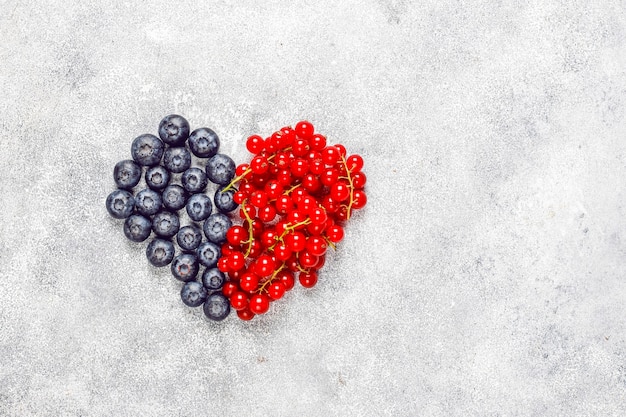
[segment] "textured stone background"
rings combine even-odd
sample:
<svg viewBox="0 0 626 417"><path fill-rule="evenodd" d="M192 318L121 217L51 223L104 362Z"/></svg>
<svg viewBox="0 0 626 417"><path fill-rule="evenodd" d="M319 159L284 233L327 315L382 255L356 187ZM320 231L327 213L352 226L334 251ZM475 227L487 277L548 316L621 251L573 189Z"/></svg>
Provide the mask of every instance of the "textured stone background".
<svg viewBox="0 0 626 417"><path fill-rule="evenodd" d="M624 416L626 408L626 2L378 1L101 2L4 0L0 24L0 416L276 415L281 416ZM193 127L210 126L220 134L225 152L242 161L248 158L243 139L308 117L329 139L365 156L370 205L355 217L339 250L330 256L316 289L295 289L267 315L246 324L232 317L217 326L179 302L179 287L167 271L148 267L143 244L130 244L104 209L104 198L114 188L111 172L116 161L127 158L133 137L155 131L161 117L174 111L187 116Z"/></svg>

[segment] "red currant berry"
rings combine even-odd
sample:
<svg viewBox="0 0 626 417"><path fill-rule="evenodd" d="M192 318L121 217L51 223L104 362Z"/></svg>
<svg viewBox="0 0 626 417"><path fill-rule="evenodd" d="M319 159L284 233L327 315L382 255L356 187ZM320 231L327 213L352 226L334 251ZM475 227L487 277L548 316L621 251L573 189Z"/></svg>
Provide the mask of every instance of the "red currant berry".
<svg viewBox="0 0 626 417"><path fill-rule="evenodd" d="M218 261L217 266L220 271L226 273L230 271L229 261L228 263L229 257L227 256L222 256Z"/></svg>
<svg viewBox="0 0 626 417"><path fill-rule="evenodd" d="M293 226L304 221L306 218L306 216L304 212L299 210L293 210L287 214L287 221ZM303 225L300 225L296 227L299 228L303 227Z"/></svg>
<svg viewBox="0 0 626 417"><path fill-rule="evenodd" d="M253 293L257 290L259 281L259 277L255 274L250 272L247 272L240 276L240 281L239 285L242 290L249 293Z"/></svg>
<svg viewBox="0 0 626 417"><path fill-rule="evenodd" d="M221 246L221 254L222 256L226 256L230 255L233 251L238 250L239 246L236 246L231 244L227 242L224 242Z"/></svg>
<svg viewBox="0 0 626 417"><path fill-rule="evenodd" d="M292 152L294 156L300 157L306 155L310 150L310 148L307 140L302 138L298 138L293 142L292 147Z"/></svg>
<svg viewBox="0 0 626 417"><path fill-rule="evenodd" d="M327 243L325 239L319 236L312 236L307 239L306 250L311 254L315 256L319 256L324 255L327 249Z"/></svg>
<svg viewBox="0 0 626 417"><path fill-rule="evenodd" d="M275 269L275 263L271 256L266 255L259 256L254 265L254 272L260 277L265 277L271 274Z"/></svg>
<svg viewBox="0 0 626 417"><path fill-rule="evenodd" d="M356 155L350 155L346 160L346 165L348 170L353 173L360 172L363 167L364 163L362 157L359 155L354 154Z"/></svg>
<svg viewBox="0 0 626 417"><path fill-rule="evenodd" d="M250 168L255 175L262 175L266 173L268 171L269 167L269 162L268 162L266 157L262 156L255 156L250 163Z"/></svg>
<svg viewBox="0 0 626 417"><path fill-rule="evenodd" d="M250 298L249 303L249 310L255 314L262 314L266 313L269 309L270 305L270 300L268 296L264 294L255 294Z"/></svg>
<svg viewBox="0 0 626 417"><path fill-rule="evenodd" d="M233 251L228 257L228 263L229 271L238 271L245 267L245 259L244 254L238 251Z"/></svg>
<svg viewBox="0 0 626 417"><path fill-rule="evenodd" d="M301 188L297 188L297 189L293 191L291 197L293 201L296 205L299 204L300 200L305 197L310 195L305 189Z"/></svg>
<svg viewBox="0 0 626 417"><path fill-rule="evenodd" d="M284 270L280 272L276 275L277 281L281 282L284 286L286 291L290 290L294 287L295 281L293 273L289 271Z"/></svg>
<svg viewBox="0 0 626 417"><path fill-rule="evenodd" d="M321 152L323 161L326 165L333 166L340 160L340 154L338 149L334 146L326 146Z"/></svg>
<svg viewBox="0 0 626 417"><path fill-rule="evenodd" d="M277 212L273 205L271 203L258 210L258 216L260 220L266 223L271 222L276 216Z"/></svg>
<svg viewBox="0 0 626 417"><path fill-rule="evenodd" d="M242 163L236 167L235 175L237 176L241 176L245 174L249 167L249 164L245 163Z"/></svg>
<svg viewBox="0 0 626 417"><path fill-rule="evenodd" d="M303 250L306 246L306 237L303 233L296 231L288 234L284 237L284 241L288 248L293 252L299 252Z"/></svg>
<svg viewBox="0 0 626 417"><path fill-rule="evenodd" d="M304 176L308 171L308 161L302 158L296 158L295 160L291 162L290 167L290 171L293 177L300 178Z"/></svg>
<svg viewBox="0 0 626 417"><path fill-rule="evenodd" d="M285 152L278 152L273 160L274 165L275 165L280 169L288 169L289 166L292 160L292 158L289 153Z"/></svg>
<svg viewBox="0 0 626 417"><path fill-rule="evenodd" d="M251 204L258 208L261 208L267 205L267 201L268 201L267 195L264 191L258 190L256 191L255 191L249 196L249 200Z"/></svg>
<svg viewBox="0 0 626 417"><path fill-rule="evenodd" d="M310 143L310 147L315 150L321 150L325 147L327 142L326 137L320 134L313 134L309 140Z"/></svg>
<svg viewBox="0 0 626 417"><path fill-rule="evenodd" d="M359 209L363 208L366 204L367 202L367 198L365 193L361 190L354 190L352 196L352 208L355 209Z"/></svg>
<svg viewBox="0 0 626 417"><path fill-rule="evenodd" d="M222 288L222 292L225 297L230 298L233 293L239 289L238 285L233 282L225 282Z"/></svg>
<svg viewBox="0 0 626 417"><path fill-rule="evenodd" d="M278 243L274 248L273 252L276 258L281 261L285 261L289 259L292 254L292 250L284 243Z"/></svg>
<svg viewBox="0 0 626 417"><path fill-rule="evenodd" d="M350 188L348 184L342 181L333 184L330 190L330 194L331 198L335 201L340 202L344 201L349 198L350 194Z"/></svg>
<svg viewBox="0 0 626 417"><path fill-rule="evenodd" d="M261 242L265 247L269 247L275 244L276 242L277 235L275 231L271 229L267 230L265 230L261 236Z"/></svg>
<svg viewBox="0 0 626 417"><path fill-rule="evenodd" d="M333 213L337 212L339 208L339 204L328 195L322 199L321 205L323 206L327 213Z"/></svg>
<svg viewBox="0 0 626 417"><path fill-rule="evenodd" d="M325 232L328 239L335 244L339 242L343 239L344 235L344 231L341 225L333 224L328 227L327 228Z"/></svg>
<svg viewBox="0 0 626 417"><path fill-rule="evenodd" d="M248 321L252 320L254 317L256 315L247 308L242 310L237 310L237 315L241 320Z"/></svg>
<svg viewBox="0 0 626 417"><path fill-rule="evenodd" d="M324 266L325 262L325 255L320 255L322 256L318 256L318 260L317 262L312 268L316 270L319 270Z"/></svg>
<svg viewBox="0 0 626 417"><path fill-rule="evenodd" d="M228 274L229 280L238 283L242 274L243 269L238 271L229 271Z"/></svg>
<svg viewBox="0 0 626 417"><path fill-rule="evenodd" d="M238 225L234 225L227 231L226 236L227 241L231 244L235 246L240 245L244 241L248 239L248 233L244 227Z"/></svg>
<svg viewBox="0 0 626 417"><path fill-rule="evenodd" d="M265 225L264 224L260 219L256 218L255 218L252 223L253 235L254 237L258 238L261 236L265 229Z"/></svg>
<svg viewBox="0 0 626 417"><path fill-rule="evenodd" d="M327 215L326 210L322 207L317 206L308 211L311 222L312 224L317 225L321 225L325 224L328 218Z"/></svg>
<svg viewBox="0 0 626 417"><path fill-rule="evenodd" d="M252 193L256 189L254 185L250 182L246 181L242 181L241 185L240 183L239 191L243 192L246 195L248 195Z"/></svg>
<svg viewBox="0 0 626 417"><path fill-rule="evenodd" d="M300 270L300 265L297 256L298 255L294 253L286 262L285 260L285 265L288 269L289 271L296 272Z"/></svg>
<svg viewBox="0 0 626 417"><path fill-rule="evenodd" d="M291 198L287 195L282 195L276 200L275 205L276 209L279 214L286 214L292 210L293 210L294 206L294 204Z"/></svg>
<svg viewBox="0 0 626 417"><path fill-rule="evenodd" d="M307 273L300 273L298 278L301 285L306 288L311 288L315 286L318 280L318 275L316 271L311 271Z"/></svg>
<svg viewBox="0 0 626 417"><path fill-rule="evenodd" d="M321 175L324 171L325 171L326 167L324 163L321 159L317 159L309 162L309 172L317 176Z"/></svg>
<svg viewBox="0 0 626 417"><path fill-rule="evenodd" d="M249 244L250 248L248 256L250 258L255 258L259 256L262 252L263 248L261 244L258 240L254 240Z"/></svg>
<svg viewBox="0 0 626 417"><path fill-rule="evenodd" d="M256 213L257 211L255 207L253 205L249 204L245 204L241 206L240 207L239 214L241 218L252 218L256 217Z"/></svg>
<svg viewBox="0 0 626 417"><path fill-rule="evenodd" d="M312 223L308 225L307 225L306 229L309 234L309 235L313 236L320 235L322 234L326 227L326 222L319 224Z"/></svg>
<svg viewBox="0 0 626 417"><path fill-rule="evenodd" d="M333 168L327 168L320 176L320 180L322 184L329 187L335 184L339 179L339 173L337 169Z"/></svg>
<svg viewBox="0 0 626 417"><path fill-rule="evenodd" d="M290 185L292 181L292 177L291 173L289 169L283 169L276 174L276 181L280 184L285 187Z"/></svg>
<svg viewBox="0 0 626 417"><path fill-rule="evenodd" d="M255 154L257 154L262 151L265 147L265 143L264 139L260 136L258 135L253 135L249 137L248 137L246 141L246 147L249 152Z"/></svg>
<svg viewBox="0 0 626 417"><path fill-rule="evenodd" d="M344 221L348 220L350 213L347 207L348 206L343 205L342 206L341 205L335 214L334 212L334 218L339 221Z"/></svg>
<svg viewBox="0 0 626 417"><path fill-rule="evenodd" d="M246 199L247 197L245 193L241 191L236 191L233 195L233 201L238 204L242 204Z"/></svg>
<svg viewBox="0 0 626 417"><path fill-rule="evenodd" d="M337 149L340 155L340 160L342 156L344 159L346 155L346 147L341 144L335 144L335 146Z"/></svg>
<svg viewBox="0 0 626 417"><path fill-rule="evenodd" d="M236 291L231 295L230 299L230 303L233 309L237 310L241 310L245 309L248 305L248 295L241 291Z"/></svg>
<svg viewBox="0 0 626 417"><path fill-rule="evenodd" d="M317 200L311 196L307 195L300 199L300 200L297 205L298 209L304 213L308 213L312 210L318 206Z"/></svg>
<svg viewBox="0 0 626 417"><path fill-rule="evenodd" d="M283 296L286 291L285 285L281 282L279 281L275 281L271 283L268 289L268 296L273 300L277 300L283 297Z"/></svg>
<svg viewBox="0 0 626 417"><path fill-rule="evenodd" d="M317 262L318 261L317 256L313 255L313 254L306 250L302 250L298 255L298 261L303 268L310 268L314 266Z"/></svg>
<svg viewBox="0 0 626 417"><path fill-rule="evenodd" d="M282 195L284 188L277 180L273 179L268 181L264 188L265 194L267 195L268 199L272 200L276 199L281 195Z"/></svg>
<svg viewBox="0 0 626 417"><path fill-rule="evenodd" d="M302 138L307 138L311 137L314 133L314 127L310 122L306 121L301 121L296 124L295 131L297 135L298 136Z"/></svg>
<svg viewBox="0 0 626 417"><path fill-rule="evenodd" d="M321 188L321 183L316 175L310 173L305 175L302 181L302 185L304 189L311 193L317 193Z"/></svg>
<svg viewBox="0 0 626 417"><path fill-rule="evenodd" d="M366 175L362 172L361 171L354 173L352 176L352 183L355 189L361 189L365 186L366 182Z"/></svg>

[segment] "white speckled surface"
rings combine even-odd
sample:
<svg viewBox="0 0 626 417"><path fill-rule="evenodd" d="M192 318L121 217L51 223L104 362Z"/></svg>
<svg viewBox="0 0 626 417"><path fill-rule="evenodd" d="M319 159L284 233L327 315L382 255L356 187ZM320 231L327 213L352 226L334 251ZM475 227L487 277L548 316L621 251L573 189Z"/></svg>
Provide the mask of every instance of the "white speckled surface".
<svg viewBox="0 0 626 417"><path fill-rule="evenodd" d="M624 416L626 409L626 3L621 1L450 2L446 1L238 2L7 1L2 2L0 30L0 416L124 416L175 415L268 416ZM330 139L365 157L369 204L349 225L345 242L330 258L314 290L295 289L266 316L246 324L232 317L216 326L179 302L179 287L167 269L148 268L143 244L130 244L104 208L104 198L114 188L111 172L117 160L128 158L133 137L155 131L160 118L173 111L185 115L193 127L210 126L221 136L222 150L241 162L248 157L243 139L308 117Z"/></svg>

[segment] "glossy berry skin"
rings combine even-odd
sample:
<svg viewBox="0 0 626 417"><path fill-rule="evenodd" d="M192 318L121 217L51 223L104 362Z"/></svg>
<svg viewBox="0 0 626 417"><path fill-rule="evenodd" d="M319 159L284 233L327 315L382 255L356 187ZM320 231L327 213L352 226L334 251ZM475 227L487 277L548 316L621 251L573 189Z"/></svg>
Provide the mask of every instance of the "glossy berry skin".
<svg viewBox="0 0 626 417"><path fill-rule="evenodd" d="M205 288L213 291L222 288L226 281L226 277L223 272L216 268L206 268L202 275L202 282Z"/></svg>
<svg viewBox="0 0 626 417"><path fill-rule="evenodd" d="M234 161L229 156L218 153L209 159L206 166L206 172L208 177L211 182L221 185L226 185L234 178L236 166Z"/></svg>
<svg viewBox="0 0 626 417"><path fill-rule="evenodd" d="M197 248L197 253L198 261L204 266L208 268L213 268L216 266L219 259L221 255L221 251L220 247L216 244L212 242L204 242Z"/></svg>
<svg viewBox="0 0 626 417"><path fill-rule="evenodd" d="M246 147L248 151L254 154L257 154L262 151L265 147L265 142L263 138L261 136L257 135L253 135L249 137L248 137L246 141Z"/></svg>
<svg viewBox="0 0 626 417"><path fill-rule="evenodd" d="M186 147L170 147L165 150L163 158L163 164L165 168L169 171L173 173L181 173L185 171L190 168L191 164L191 155L189 151Z"/></svg>
<svg viewBox="0 0 626 417"><path fill-rule="evenodd" d="M181 146L189 136L190 128L188 121L184 117L175 114L171 114L162 119L159 124L158 133L162 141L172 146Z"/></svg>
<svg viewBox="0 0 626 417"><path fill-rule="evenodd" d="M306 121L301 121L296 124L295 131L298 136L302 138L308 138L313 135L314 131L314 127L310 122Z"/></svg>
<svg viewBox="0 0 626 417"><path fill-rule="evenodd" d="M316 271L312 271L308 273L300 273L299 276L299 281L302 286L306 288L311 288L315 286L318 280L318 276Z"/></svg>
<svg viewBox="0 0 626 417"><path fill-rule="evenodd" d="M248 295L241 291L236 291L229 297L232 308L236 310L242 310L248 307Z"/></svg>
<svg viewBox="0 0 626 417"><path fill-rule="evenodd" d="M193 194L188 200L186 206L186 210L190 218L194 221L202 221L206 219L211 215L212 211L212 204L210 199L207 195L203 194Z"/></svg>
<svg viewBox="0 0 626 417"><path fill-rule="evenodd" d="M227 232L232 225L232 221L225 215L221 213L215 213L210 216L207 219L204 223L203 228L204 233L208 240L216 244L220 244L226 241L226 236Z"/></svg>
<svg viewBox="0 0 626 417"><path fill-rule="evenodd" d="M251 312L247 307L246 309L240 310L237 311L237 315L241 320L245 321L249 321L253 319L255 315L255 314Z"/></svg>
<svg viewBox="0 0 626 417"><path fill-rule="evenodd" d="M281 282L280 281L276 281L271 284L270 285L268 289L268 295L271 299L276 300L277 300L283 297L283 296L286 291L285 285Z"/></svg>
<svg viewBox="0 0 626 417"><path fill-rule="evenodd" d="M120 219L126 218L132 214L135 206L135 200L132 194L125 190L120 190L118 189L109 194L106 200L106 207L108 212L113 218Z"/></svg>
<svg viewBox="0 0 626 417"><path fill-rule="evenodd" d="M176 256L173 260L171 266L171 271L173 276L178 280L185 282L187 282L195 279L199 271L198 261L195 255L189 253L185 253Z"/></svg>
<svg viewBox="0 0 626 417"><path fill-rule="evenodd" d="M197 226L193 225L188 225L181 228L180 229L177 234L177 241L182 250L188 251L192 251L198 248L198 247L202 241L202 232Z"/></svg>
<svg viewBox="0 0 626 417"><path fill-rule="evenodd" d="M257 315L266 313L269 309L270 305L270 301L268 296L263 294L254 294L250 299L248 304L250 311Z"/></svg>
<svg viewBox="0 0 626 417"><path fill-rule="evenodd" d="M146 240L150 236L152 229L151 230L152 222L147 218L138 214L133 214L127 218L124 224L124 233L126 237L130 240L134 242L141 242Z"/></svg>
<svg viewBox="0 0 626 417"><path fill-rule="evenodd" d="M164 237L170 238L177 234L179 230L180 226L180 221L178 215L170 212L162 211L154 216L152 220L152 227L155 234L159 236Z"/></svg>
<svg viewBox="0 0 626 417"><path fill-rule="evenodd" d="M208 179L206 173L198 167L193 167L188 169L182 174L181 178L181 182L184 189L188 192L192 194L203 192L206 187L208 183Z"/></svg>
<svg viewBox="0 0 626 417"><path fill-rule="evenodd" d="M269 255L261 255L257 260L254 267L254 271L258 276L263 277L270 275L275 269L275 263Z"/></svg>
<svg viewBox="0 0 626 417"><path fill-rule="evenodd" d="M199 282L195 281L191 281L184 284L181 290L181 298L184 304L190 307L197 307L203 304L206 300L208 296L208 292Z"/></svg>
<svg viewBox="0 0 626 417"><path fill-rule="evenodd" d="M177 211L185 207L187 200L187 193L185 189L179 185L175 184L171 184L164 189L162 193L162 202L164 207L169 210L173 211Z"/></svg>
<svg viewBox="0 0 626 417"><path fill-rule="evenodd" d="M170 174L163 166L159 165L157 166L151 167L146 171L145 178L146 183L148 187L156 191L160 191L164 189L169 183L171 178Z"/></svg>
<svg viewBox="0 0 626 417"><path fill-rule="evenodd" d="M200 158L209 158L215 155L219 149L220 143L218 135L212 130L208 128L200 128L193 131L189 136L188 142L189 148L194 155Z"/></svg>
<svg viewBox="0 0 626 417"><path fill-rule="evenodd" d="M221 293L217 292L212 294L208 296L204 304L203 309L205 315L210 319L214 321L221 321L229 315L230 311L230 304L227 298Z"/></svg>
<svg viewBox="0 0 626 417"><path fill-rule="evenodd" d="M149 134L144 134L134 139L131 146L131 154L134 161L143 166L153 166L159 164L164 152L164 144L160 139L153 135Z"/></svg>
<svg viewBox="0 0 626 417"><path fill-rule="evenodd" d="M167 240L156 238L151 241L148 245L146 249L146 255L148 260L153 266L158 267L162 267L168 265L172 261L174 257L175 249L173 243Z"/></svg>
<svg viewBox="0 0 626 417"><path fill-rule="evenodd" d="M151 216L157 213L161 210L162 206L162 199L161 194L151 189L147 188L138 192L135 197L135 207L139 213L145 216Z"/></svg>
<svg viewBox="0 0 626 417"><path fill-rule="evenodd" d="M237 191L236 189L231 187L228 191L224 192L224 186L220 186L216 191L214 197L214 202L216 207L219 211L223 213L227 213L232 211L236 209L238 205L234 200L234 195Z"/></svg>
<svg viewBox="0 0 626 417"><path fill-rule="evenodd" d="M130 190L138 184L141 178L142 170L138 164L132 160L124 160L119 162L115 165L113 174L114 180L116 184L119 189L123 189Z"/></svg>

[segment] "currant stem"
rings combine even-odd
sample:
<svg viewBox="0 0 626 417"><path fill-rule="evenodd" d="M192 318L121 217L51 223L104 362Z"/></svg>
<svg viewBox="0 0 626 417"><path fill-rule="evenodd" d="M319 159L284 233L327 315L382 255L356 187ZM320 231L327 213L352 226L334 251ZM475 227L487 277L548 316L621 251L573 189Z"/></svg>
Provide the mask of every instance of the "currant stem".
<svg viewBox="0 0 626 417"><path fill-rule="evenodd" d="M276 277L280 271L281 271L286 267L285 262L283 262L281 266L275 270L273 274L267 279L257 291L257 293L262 293L260 292L265 291L266 286L270 284Z"/></svg>
<svg viewBox="0 0 626 417"><path fill-rule="evenodd" d="M325 236L323 236L326 242L332 249L336 251L336 245L331 241L330 241L328 237L324 235Z"/></svg>
<svg viewBox="0 0 626 417"><path fill-rule="evenodd" d="M341 155L341 159L342 163L346 170L347 177L346 178L348 181L350 188L349 204L347 205L346 220L349 220L351 216L351 210L353 203L353 195L354 187L352 177L347 165L347 161L343 155Z"/></svg>
<svg viewBox="0 0 626 417"><path fill-rule="evenodd" d="M221 192L225 192L229 190L234 187L236 183L237 183L247 176L252 170L251 168L247 168L242 174L234 178Z"/></svg>
<svg viewBox="0 0 626 417"><path fill-rule="evenodd" d="M246 220L248 224L248 227L249 239L242 243L247 243L248 245L246 252L244 255L244 259L248 257L251 251L252 247L252 243L254 240L253 232L253 228L252 224L253 222L245 208L246 198L241 204L242 211Z"/></svg>

